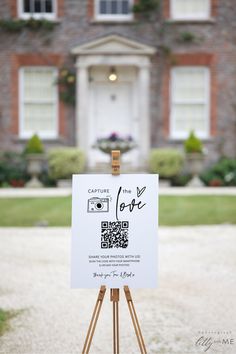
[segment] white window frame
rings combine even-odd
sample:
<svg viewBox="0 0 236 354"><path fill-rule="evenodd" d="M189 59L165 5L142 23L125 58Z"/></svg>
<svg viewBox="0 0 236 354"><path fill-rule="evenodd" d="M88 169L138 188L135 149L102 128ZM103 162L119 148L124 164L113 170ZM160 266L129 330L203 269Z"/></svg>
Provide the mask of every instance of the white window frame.
<svg viewBox="0 0 236 354"><path fill-rule="evenodd" d="M100 14L99 9L100 0L94 0L95 16L95 20L102 21L118 21L116 22L122 21L120 22L127 21L132 21L134 17L133 15L133 11L129 11L131 12L128 14ZM132 8L134 1L135 0L129 0L130 6Z"/></svg>
<svg viewBox="0 0 236 354"><path fill-rule="evenodd" d="M52 0L53 12L51 13L29 13L24 12L24 0L18 0L18 12L19 18L26 19L26 20L31 18L38 19L43 19L52 20L50 21L56 20L57 16L57 0Z"/></svg>
<svg viewBox="0 0 236 354"><path fill-rule="evenodd" d="M59 124L58 122L59 118L59 97L58 90L55 86L55 94L54 98L55 108L55 123L54 130L46 131L25 131L24 124L24 102L25 104L24 95L24 70L29 68L36 69L53 69L55 78L55 83L58 76L58 70L56 67L48 66L24 66L26 67L21 67L19 70L19 137L25 139L26 139L30 138L33 134L37 133L40 138L47 139L54 139L58 138L58 134ZM32 100L32 102L39 103L41 102L38 100ZM45 99L42 103L46 103ZM49 102L52 103L51 99Z"/></svg>
<svg viewBox="0 0 236 354"><path fill-rule="evenodd" d="M208 10L206 15L205 13L199 14L192 13L188 14L176 15L174 12L174 1L176 0L169 0L170 2L170 16L172 20L181 21L200 21L209 20L211 17L211 1L213 0L206 0L208 3Z"/></svg>
<svg viewBox="0 0 236 354"><path fill-rule="evenodd" d="M200 104L205 104L205 131L195 131L197 136L202 139L208 139L210 136L210 106L211 104L210 100L211 82L210 77L211 73L210 72L210 68L206 66L179 66L171 69L170 82L169 93L170 91L170 139L178 139L182 140L187 138L190 132L188 131L175 131L175 125L173 113L173 106L177 104L193 104L191 105ZM174 93L174 83L176 70L185 70L190 68L193 69L198 69L200 68L205 71L205 76L206 94L204 100L181 100L173 101Z"/></svg>

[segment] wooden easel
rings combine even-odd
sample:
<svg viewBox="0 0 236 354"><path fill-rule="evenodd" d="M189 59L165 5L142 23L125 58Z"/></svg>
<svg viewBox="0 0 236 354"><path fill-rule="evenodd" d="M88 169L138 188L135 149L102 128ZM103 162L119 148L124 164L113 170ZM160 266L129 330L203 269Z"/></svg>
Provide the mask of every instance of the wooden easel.
<svg viewBox="0 0 236 354"><path fill-rule="evenodd" d="M96 304L92 316L88 330L83 349L82 354L88 354L90 349L91 344L102 305L106 291L106 287L101 285ZM113 354L119 354L119 303L120 289L118 288L116 289L110 289L110 300L113 304ZM135 332L138 342L141 354L147 354L147 353L140 326L138 320L134 305L132 299L130 291L128 286L124 286L124 291ZM115 149L112 153L112 160L111 164L112 170L112 175L120 175L120 151Z"/></svg>

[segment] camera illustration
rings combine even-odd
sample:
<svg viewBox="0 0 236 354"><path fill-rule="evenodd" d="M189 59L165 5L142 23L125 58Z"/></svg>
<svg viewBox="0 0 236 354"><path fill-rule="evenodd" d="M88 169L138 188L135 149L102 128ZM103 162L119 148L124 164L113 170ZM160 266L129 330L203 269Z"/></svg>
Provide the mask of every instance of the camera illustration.
<svg viewBox="0 0 236 354"><path fill-rule="evenodd" d="M92 213L97 212L108 212L109 210L109 198L103 198L93 197L89 199L88 200L88 206L87 211Z"/></svg>

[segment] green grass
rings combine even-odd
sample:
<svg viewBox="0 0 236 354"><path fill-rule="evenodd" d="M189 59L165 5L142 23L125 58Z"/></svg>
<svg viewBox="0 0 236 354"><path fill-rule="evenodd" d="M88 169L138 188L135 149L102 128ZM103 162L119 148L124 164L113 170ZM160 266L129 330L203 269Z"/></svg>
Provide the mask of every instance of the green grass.
<svg viewBox="0 0 236 354"><path fill-rule="evenodd" d="M0 335L1 337L4 333L4 332L10 328L9 323L10 319L17 315L18 314L14 311L5 311L0 308Z"/></svg>
<svg viewBox="0 0 236 354"><path fill-rule="evenodd" d="M204 225L227 223L236 224L236 196L161 196L159 203L159 217L160 225L176 226L179 225L197 225L206 224ZM55 198L8 198L10 199L0 198L0 226L33 226L40 221L47 221L49 226L69 226L71 221L71 197L57 197Z"/></svg>
<svg viewBox="0 0 236 354"><path fill-rule="evenodd" d="M47 221L50 226L66 226L70 225L71 219L71 197L57 197L55 198L18 198L0 199L0 226L34 226L37 222L42 221Z"/></svg>
<svg viewBox="0 0 236 354"><path fill-rule="evenodd" d="M236 196L177 196L179 197L171 196L164 196L160 198L159 208L160 206L160 225L172 226L189 225L206 225L227 223L236 224Z"/></svg>

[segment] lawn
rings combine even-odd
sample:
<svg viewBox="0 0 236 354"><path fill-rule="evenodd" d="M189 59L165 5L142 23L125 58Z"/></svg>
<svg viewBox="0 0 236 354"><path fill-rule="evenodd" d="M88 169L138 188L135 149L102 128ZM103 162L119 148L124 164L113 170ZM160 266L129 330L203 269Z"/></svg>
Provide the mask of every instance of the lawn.
<svg viewBox="0 0 236 354"><path fill-rule="evenodd" d="M5 331L9 329L9 322L11 318L17 315L17 313L13 311L4 311L4 310L0 308L0 336L2 336Z"/></svg>
<svg viewBox="0 0 236 354"><path fill-rule="evenodd" d="M176 226L181 225L203 225L227 223L236 224L236 196L161 196L159 203L159 219L160 225ZM34 226L39 222L47 222L49 226L69 226L71 221L71 197L57 197L55 198L0 198L0 226Z"/></svg>

